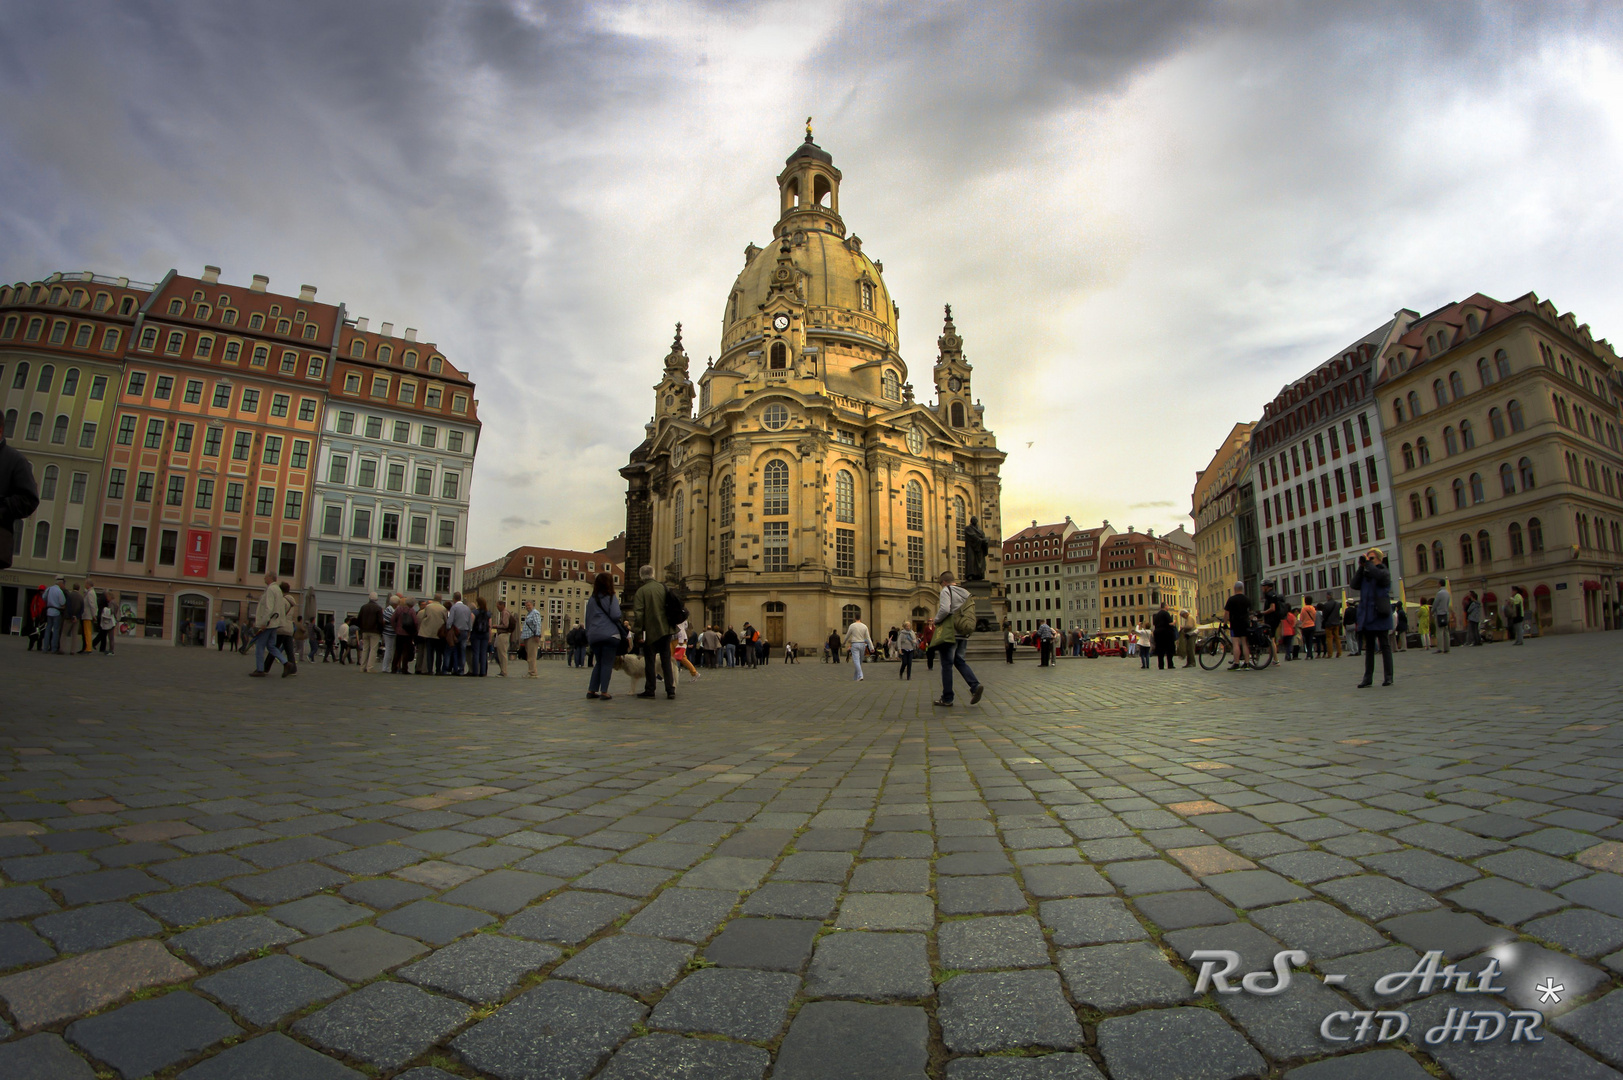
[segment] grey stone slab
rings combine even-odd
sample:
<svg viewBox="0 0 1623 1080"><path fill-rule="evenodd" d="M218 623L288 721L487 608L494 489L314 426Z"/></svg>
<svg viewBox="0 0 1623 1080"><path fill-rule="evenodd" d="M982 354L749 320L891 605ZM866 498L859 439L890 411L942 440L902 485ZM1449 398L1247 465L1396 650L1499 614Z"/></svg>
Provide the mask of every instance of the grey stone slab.
<svg viewBox="0 0 1623 1080"><path fill-rule="evenodd" d="M1172 1005L1194 998L1190 981L1149 941L1064 950L1059 955L1059 968L1072 995L1078 1003L1108 1013L1154 1005Z"/></svg>
<svg viewBox="0 0 1623 1080"><path fill-rule="evenodd" d="M1532 937L1551 942L1576 955L1587 958L1601 956L1623 946L1623 920L1590 909L1572 908L1544 918L1534 920L1521 926L1522 932Z"/></svg>
<svg viewBox="0 0 1623 1080"><path fill-rule="evenodd" d="M255 869L251 864L232 856L221 854L207 854L174 860L148 867L149 872L177 886L197 885L251 872Z"/></svg>
<svg viewBox="0 0 1623 1080"><path fill-rule="evenodd" d="M1264 832L1237 836L1224 840L1224 846L1253 859L1259 859L1284 853L1307 850L1308 844L1302 840L1282 833Z"/></svg>
<svg viewBox="0 0 1623 1080"><path fill-rule="evenodd" d="M432 895L432 891L422 885L393 878L381 878L357 882L340 889L340 895L379 910L387 910Z"/></svg>
<svg viewBox="0 0 1623 1080"><path fill-rule="evenodd" d="M462 905L501 915L510 915L524 908L538 898L564 886L565 882L560 878L514 870L494 870L445 894L440 899L447 903Z"/></svg>
<svg viewBox="0 0 1623 1080"><path fill-rule="evenodd" d="M744 915L759 915L823 920L832 915L841 891L841 886L828 884L769 881L745 900L741 910Z"/></svg>
<svg viewBox="0 0 1623 1080"><path fill-rule="evenodd" d="M754 889L771 868L772 862L766 859L748 859L714 855L683 875L680 882L685 887L714 889L724 891L745 892Z"/></svg>
<svg viewBox="0 0 1623 1080"><path fill-rule="evenodd" d="M1154 892L1162 892L1197 888L1195 881L1171 863L1158 859L1145 859L1125 862L1113 863L1104 868L1105 873L1116 886L1130 896Z"/></svg>
<svg viewBox="0 0 1623 1080"><path fill-rule="evenodd" d="M1274 956L1281 950L1280 944L1252 925L1238 923L1211 927L1193 928L1165 934L1163 940L1187 962L1195 950L1232 950L1241 956L1241 971L1250 972L1271 969Z"/></svg>
<svg viewBox="0 0 1623 1080"><path fill-rule="evenodd" d="M798 852L785 858L773 874L773 880L836 883L843 883L849 874L854 860L849 852Z"/></svg>
<svg viewBox="0 0 1623 1080"><path fill-rule="evenodd" d="M920 1007L872 1005L854 1002L812 1001L799 1010L782 1042L774 1066L774 1080L926 1080L930 1034L927 1013Z"/></svg>
<svg viewBox="0 0 1623 1080"><path fill-rule="evenodd" d="M35 932L50 940L60 952L73 953L106 948L116 943L142 937L153 937L162 934L162 927L142 911L127 903L108 903L72 909L43 916L33 921Z"/></svg>
<svg viewBox="0 0 1623 1080"><path fill-rule="evenodd" d="M862 863L856 868L847 887L852 893L923 893L928 891L930 886L930 863L926 860L893 859Z"/></svg>
<svg viewBox="0 0 1623 1080"><path fill-rule="evenodd" d="M274 954L200 978L193 986L222 1003L257 1027L271 1026L287 1015L317 1002L331 999L347 991L346 984L287 955Z"/></svg>
<svg viewBox="0 0 1623 1080"><path fill-rule="evenodd" d="M366 1074L354 1070L278 1032L272 1032L237 1045L182 1072L179 1076L185 1080L361 1080Z"/></svg>
<svg viewBox="0 0 1623 1080"><path fill-rule="evenodd" d="M1618 1072L1596 1061L1546 1026L1540 1033L1543 1037L1540 1042L1509 1043L1503 1038L1484 1044L1449 1041L1434 1045L1426 1044L1423 1049L1451 1076L1482 1080L1527 1080L1531 1078L1558 1077L1562 1080L1617 1080ZM1449 1007L1465 1010L1481 1008L1481 1003L1468 996L1444 993L1435 995L1410 1007L1411 1030L1425 1031L1443 1022Z"/></svg>
<svg viewBox="0 0 1623 1080"><path fill-rule="evenodd" d="M328 893L309 897L269 909L266 914L279 922L312 935L325 934L371 917L374 913L370 908L347 902Z"/></svg>
<svg viewBox="0 0 1623 1080"><path fill-rule="evenodd" d="M1350 1002L1306 972L1295 971L1288 988L1281 994L1265 997L1244 993L1215 995L1221 1009L1239 1024L1251 1041L1272 1059L1279 1060L1298 1059L1342 1051L1347 1045L1323 1038L1321 1027L1325 1017L1334 1012L1353 1009Z"/></svg>
<svg viewBox="0 0 1623 1080"><path fill-rule="evenodd" d="M0 923L0 971L39 963L57 956L56 951L21 924L9 922Z"/></svg>
<svg viewBox="0 0 1623 1080"><path fill-rule="evenodd" d="M843 900L836 922L838 929L899 930L927 931L933 927L935 919L935 905L927 895L902 893L851 893Z"/></svg>
<svg viewBox="0 0 1623 1080"><path fill-rule="evenodd" d="M814 827L796 838L795 845L798 852L819 851L844 851L854 853L862 847L864 834L861 829L839 829Z"/></svg>
<svg viewBox="0 0 1623 1080"><path fill-rule="evenodd" d="M1556 1029L1615 1066L1623 1066L1623 992L1612 991L1601 998L1555 1019L1552 1024Z"/></svg>
<svg viewBox="0 0 1623 1080"><path fill-rule="evenodd" d="M664 891L625 926L626 932L695 943L702 942L711 936L737 903L738 897L736 893L714 890L672 888Z"/></svg>
<svg viewBox="0 0 1623 1080"><path fill-rule="evenodd" d="M305 935L266 916L245 916L187 930L171 939L170 943L206 968L218 967L259 950L300 940Z"/></svg>
<svg viewBox="0 0 1623 1080"><path fill-rule="evenodd" d="M685 870L692 866L707 854L709 849L702 845L673 843L665 841L652 841L628 850L619 857L622 862L638 865L648 865L674 870Z"/></svg>
<svg viewBox="0 0 1623 1080"><path fill-rule="evenodd" d="M395 1069L426 1051L466 1021L472 1011L464 1004L399 982L381 981L369 985L294 1023L293 1031L327 1049L337 1051L384 1069Z"/></svg>
<svg viewBox="0 0 1623 1080"><path fill-rule="evenodd" d="M943 876L965 876L1007 874L1013 871L1012 864L1001 851L986 852L967 852L941 856L935 863L936 874Z"/></svg>
<svg viewBox="0 0 1623 1080"><path fill-rule="evenodd" d="M1314 900L1261 909L1249 915L1252 922L1291 948L1305 950L1314 961L1380 948L1387 943L1386 939L1372 927L1321 901Z"/></svg>
<svg viewBox="0 0 1623 1080"><path fill-rule="evenodd" d="M1414 984L1392 995L1377 995L1372 987L1381 977L1394 972L1411 970L1420 960L1420 955L1408 947L1393 945L1384 948L1329 959L1315 964L1326 977L1337 974L1347 976L1339 985L1342 990L1354 997L1368 1009L1390 1009L1403 1002L1413 1000L1420 995Z"/></svg>
<svg viewBox="0 0 1623 1080"><path fill-rule="evenodd" d="M1438 901L1423 892L1388 878L1372 875L1360 875L1315 884L1315 890L1368 919L1379 920L1403 914L1439 907Z"/></svg>
<svg viewBox="0 0 1623 1080"><path fill-rule="evenodd" d="M909 933L892 934L861 932L840 932L827 935L818 940L806 981L805 993L812 998L859 998L868 1000L919 999L934 993L925 935Z"/></svg>
<svg viewBox="0 0 1623 1080"><path fill-rule="evenodd" d="M1409 826L1392 832L1390 837L1405 844L1427 848L1449 857L1461 859L1473 859L1505 849L1506 845L1496 840L1486 839L1452 826L1428 822Z"/></svg>
<svg viewBox="0 0 1623 1080"><path fill-rule="evenodd" d="M1262 1075L1267 1067L1265 1060L1217 1014L1206 1009L1185 1008L1143 1011L1134 1015L1104 1019L1097 1028L1097 1044L1113 1080L1229 1080Z"/></svg>
<svg viewBox="0 0 1623 1080"><path fill-rule="evenodd" d="M1248 909L1307 898L1313 894L1268 870L1240 870L1203 877L1202 883L1238 907Z"/></svg>
<svg viewBox="0 0 1623 1080"><path fill-rule="evenodd" d="M549 980L514 1000L452 1041L451 1046L470 1067L503 1080L542 1078L549 1080L582 1080L594 1072L647 1013L647 1008L631 998L561 980Z"/></svg>
<svg viewBox="0 0 1623 1080"><path fill-rule="evenodd" d="M257 842L274 840L277 835L268 831L252 827L238 827L204 832L193 835L178 837L171 841L173 845L183 850L195 853L212 853L240 847Z"/></svg>
<svg viewBox="0 0 1623 1080"><path fill-rule="evenodd" d="M12 1042L0 1043L0 1074L11 1080L96 1080L95 1073L87 1063L70 1049L60 1036L52 1033L40 1033Z"/></svg>
<svg viewBox="0 0 1623 1080"><path fill-rule="evenodd" d="M1012 877L1001 876L976 876L956 878L938 878L936 888L941 913L946 915L1024 912L1031 904Z"/></svg>
<svg viewBox="0 0 1623 1080"><path fill-rule="evenodd" d="M327 857L321 860L326 864L347 874L368 875L386 874L422 861L428 857L426 852L396 844L381 844L373 846L344 851Z"/></svg>
<svg viewBox="0 0 1623 1080"><path fill-rule="evenodd" d="M620 933L595 942L556 969L555 976L592 984L603 988L636 994L649 993L669 985L679 976L694 952L692 945L626 933Z"/></svg>
<svg viewBox="0 0 1623 1080"><path fill-rule="evenodd" d="M1106 1080L1090 1058L1081 1053L1056 1053L1033 1057L1017 1057L997 1056L981 1058L971 1057L957 1058L947 1064L946 1080Z"/></svg>
<svg viewBox="0 0 1623 1080"><path fill-rule="evenodd" d="M1290 880L1311 884L1330 879L1359 873L1360 867L1352 861L1330 853L1321 851L1293 851L1262 859L1263 865Z"/></svg>
<svg viewBox="0 0 1623 1080"><path fill-rule="evenodd" d="M315 836L300 836L246 847L237 852L239 856L259 867L267 869L323 858L348 850L350 846L325 837Z"/></svg>
<svg viewBox="0 0 1623 1080"><path fill-rule="evenodd" d="M776 1039L786 1023L788 1008L800 987L800 979L794 974L717 967L695 971L679 982L663 997L648 1020L649 1028L721 1035L745 1041L766 1042Z"/></svg>
<svg viewBox="0 0 1623 1080"><path fill-rule="evenodd" d="M1136 897L1134 903L1139 912L1161 929L1167 931L1196 926L1205 926L1237 921L1238 917L1233 910L1203 890L1175 892Z"/></svg>
<svg viewBox="0 0 1623 1080"><path fill-rule="evenodd" d="M377 917L376 925L386 931L410 936L433 945L444 945L496 921L492 916L472 909L428 900L422 900Z"/></svg>
<svg viewBox="0 0 1623 1080"><path fill-rule="evenodd" d="M68 906L122 900L168 889L167 884L136 868L108 870L50 881L47 885L61 895Z"/></svg>
<svg viewBox="0 0 1623 1080"><path fill-rule="evenodd" d="M250 909L233 895L211 886L198 886L173 892L146 897L138 901L138 905L173 927L190 926L200 922L246 913Z"/></svg>
<svg viewBox="0 0 1623 1080"><path fill-rule="evenodd" d="M426 947L413 939L388 932L373 926L358 926L297 943L289 947L288 953L325 968L348 982L363 982L427 952Z"/></svg>
<svg viewBox="0 0 1623 1080"><path fill-rule="evenodd" d="M1378 834L1362 831L1356 831L1345 835L1332 837L1320 841L1320 846L1324 849L1349 858L1355 858L1379 852L1400 850L1402 846L1399 842Z"/></svg>
<svg viewBox="0 0 1623 1080"><path fill-rule="evenodd" d="M1587 874L1588 870L1567 860L1555 858L1536 851L1517 849L1488 856L1476 861L1476 866L1500 877L1509 878L1534 888L1551 889Z"/></svg>
<svg viewBox="0 0 1623 1080"><path fill-rule="evenodd" d="M397 825L384 822L363 822L325 830L323 835L347 845L359 847L380 844L399 839L410 834L410 830Z"/></svg>
<svg viewBox="0 0 1623 1080"><path fill-rule="evenodd" d="M1438 892L1480 877L1480 872L1466 864L1419 849L1410 848L1397 851L1377 853L1365 856L1361 860L1366 866L1427 892ZM1348 873L1356 874L1356 869Z"/></svg>
<svg viewBox="0 0 1623 1080"><path fill-rule="evenodd" d="M400 969L398 974L403 979L477 1003L499 1002L527 977L557 960L563 954L557 947L490 934L478 934L433 952L429 957Z"/></svg>
<svg viewBox="0 0 1623 1080"><path fill-rule="evenodd" d="M132 1080L185 1061L222 1040L242 1033L242 1029L214 1005L187 991L181 991L134 1002L117 1009L69 1024L64 1034L67 1040L94 1058L106 1062L126 1078Z"/></svg>
<svg viewBox="0 0 1623 1080"><path fill-rule="evenodd" d="M1516 939L1514 932L1490 926L1473 916L1444 909L1439 909L1406 915L1383 921L1380 925L1383 931L1420 952L1441 950L1447 960L1456 960Z"/></svg>
<svg viewBox="0 0 1623 1080"><path fill-rule="evenodd" d="M1131 830L1121 821L1113 817L1105 816L1071 820L1066 822L1065 826L1078 840L1087 841L1110 838L1128 837L1132 835Z"/></svg>
<svg viewBox="0 0 1623 1080"><path fill-rule="evenodd" d="M281 903L349 883L348 877L329 868L310 863L297 863L256 875L228 879L224 884L226 888L255 903L268 905Z"/></svg>
<svg viewBox="0 0 1623 1080"><path fill-rule="evenodd" d="M798 972L805 964L821 926L819 921L784 918L766 919L752 918L733 919L706 948L703 955L705 959L721 967L752 968L771 971Z"/></svg>
<svg viewBox="0 0 1623 1080"><path fill-rule="evenodd" d="M1499 980L1507 989L1501 996L1515 1008L1539 1010L1550 1018L1572 1011L1580 1001L1613 981L1606 971L1577 959L1525 941L1516 941L1493 950L1492 958L1500 961L1503 975ZM1547 977L1566 987L1559 1003L1549 1001L1535 991L1536 985ZM1491 959L1488 955L1478 955L1458 964L1460 971L1481 972Z"/></svg>
<svg viewBox="0 0 1623 1080"><path fill-rule="evenodd" d="M618 918L634 909L635 904L621 897L602 893L566 891L509 919L504 925L504 932L515 936L576 946Z"/></svg>
<svg viewBox="0 0 1623 1080"><path fill-rule="evenodd" d="M714 851L718 855L747 858L776 859L794 838L794 830L783 828L748 828L740 831L722 842ZM699 843L695 840L688 843Z"/></svg>
<svg viewBox="0 0 1623 1080"><path fill-rule="evenodd" d="M612 863L598 867L573 882L575 888L599 890L636 898L649 897L673 877L674 872L661 868Z"/></svg>
<svg viewBox="0 0 1623 1080"><path fill-rule="evenodd" d="M1431 1075L1411 1057L1397 1049L1376 1049L1359 1053L1330 1058L1290 1070L1284 1074L1284 1080L1431 1080Z"/></svg>
<svg viewBox="0 0 1623 1080"><path fill-rule="evenodd" d="M940 988L937 1014L948 1049L958 1053L982 1053L1036 1047L1071 1050L1081 1044L1084 1033L1062 991L1059 976L1052 970L1036 971L988 972L959 975L946 981Z"/></svg>
<svg viewBox="0 0 1623 1080"><path fill-rule="evenodd" d="M1488 878L1474 882L1446 894L1445 898L1462 908L1483 913L1498 922L1514 925L1568 906L1568 901L1562 897L1545 891L1533 889L1500 878Z"/></svg>
<svg viewBox="0 0 1623 1080"><path fill-rule="evenodd" d="M1595 837L1589 834L1561 828L1545 828L1522 836L1518 836L1512 841L1514 845L1538 851L1558 857L1573 855L1594 845Z"/></svg>
<svg viewBox="0 0 1623 1080"><path fill-rule="evenodd" d="M1623 876L1609 873L1598 873L1567 884L1554 891L1560 896L1574 903L1598 910L1613 916L1623 917Z"/></svg>
<svg viewBox="0 0 1623 1080"><path fill-rule="evenodd" d="M1055 944L1064 947L1147 939L1148 931L1126 908L1122 900L1114 897L1100 897L1043 901L1038 908L1043 925L1049 929Z"/></svg>
<svg viewBox="0 0 1623 1080"><path fill-rule="evenodd" d="M615 1054L599 1076L599 1080L761 1080L770 1062L770 1054L764 1049L714 1040L687 1038L665 1034L653 1034L631 1040Z"/></svg>
<svg viewBox="0 0 1623 1080"><path fill-rule="evenodd" d="M569 845L542 852L517 865L519 869L571 879L576 878L607 862L612 856L612 852Z"/></svg>
<svg viewBox="0 0 1623 1080"><path fill-rule="evenodd" d="M1256 833L1265 833L1271 831L1269 826L1243 813L1230 812L1200 815L1197 819L1201 829L1213 836L1224 840L1234 837ZM1295 827L1304 826L1313 823L1307 822L1286 824ZM1307 830L1298 828L1299 833ZM1311 840L1317 837L1303 837Z"/></svg>
<svg viewBox="0 0 1623 1080"><path fill-rule="evenodd" d="M937 935L938 955L941 968L971 971L1046 966L1049 962L1047 944L1037 920L1028 915L991 916L953 921L941 925Z"/></svg>
<svg viewBox="0 0 1623 1080"><path fill-rule="evenodd" d="M18 886L7 888L0 888L0 919L26 918L59 910L59 905L37 886Z"/></svg>
<svg viewBox="0 0 1623 1080"><path fill-rule="evenodd" d="M927 859L935 855L935 845L931 836L924 833L891 832L874 835L862 848L861 856L866 859L885 859L904 858Z"/></svg>

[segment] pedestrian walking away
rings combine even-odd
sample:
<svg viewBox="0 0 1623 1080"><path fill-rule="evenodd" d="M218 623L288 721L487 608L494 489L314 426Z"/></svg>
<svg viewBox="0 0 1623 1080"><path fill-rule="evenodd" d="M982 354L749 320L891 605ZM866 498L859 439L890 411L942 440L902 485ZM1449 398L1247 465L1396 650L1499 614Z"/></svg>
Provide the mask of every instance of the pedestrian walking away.
<svg viewBox="0 0 1623 1080"><path fill-rule="evenodd" d="M897 646L899 650L900 661L899 670L899 679L911 680L912 665L913 655L917 648L917 636L909 623L900 628L897 637Z"/></svg>
<svg viewBox="0 0 1623 1080"><path fill-rule="evenodd" d="M1437 651L1448 654L1451 644L1451 620L1452 596L1447 579L1443 579L1432 601L1432 616L1437 643Z"/></svg>
<svg viewBox="0 0 1623 1080"><path fill-rule="evenodd" d="M601 700L611 700L610 688L615 659L628 648L621 608L614 594L612 577L608 572L596 574L592 595L586 604L584 634L593 663L586 697Z"/></svg>
<svg viewBox="0 0 1623 1080"><path fill-rule="evenodd" d="M31 465L27 458L7 441L5 429L0 428L0 570L10 568L18 542L17 532L22 521L34 514L39 504L39 495Z"/></svg>
<svg viewBox="0 0 1623 1080"><path fill-rule="evenodd" d="M664 584L656 580L653 566L645 565L638 571L642 583L633 599L633 613L637 630L644 635L645 688L638 698L655 698L656 660L665 683L667 698L674 699L676 695L671 647L673 626L667 604L673 598Z"/></svg>
<svg viewBox="0 0 1623 1080"><path fill-rule="evenodd" d="M532 599L523 600L525 611L520 632L521 650L526 658L528 667L527 678L538 678L537 657L541 636L541 615Z"/></svg>
<svg viewBox="0 0 1623 1080"><path fill-rule="evenodd" d="M975 600L968 590L956 584L954 573L942 572L939 580L941 584L932 645L939 654L942 667L942 696L933 703L944 708L954 706L953 674L955 670L963 677L971 692L971 705L980 703L985 688L967 663L963 655L968 638L975 628Z"/></svg>
<svg viewBox="0 0 1623 1080"><path fill-rule="evenodd" d="M296 663L282 648L278 641L279 631L287 625L285 596L275 573L271 572L264 575L265 588L260 599L256 614L256 625L259 629L254 641L255 668L251 675L261 677L266 675L267 657L278 659L283 665L283 677L296 674Z"/></svg>
<svg viewBox="0 0 1623 1080"><path fill-rule="evenodd" d="M867 653L872 647L871 635L867 626L858 617L847 628L842 642L849 652L853 664L854 680L861 681L864 677L862 665Z"/></svg>

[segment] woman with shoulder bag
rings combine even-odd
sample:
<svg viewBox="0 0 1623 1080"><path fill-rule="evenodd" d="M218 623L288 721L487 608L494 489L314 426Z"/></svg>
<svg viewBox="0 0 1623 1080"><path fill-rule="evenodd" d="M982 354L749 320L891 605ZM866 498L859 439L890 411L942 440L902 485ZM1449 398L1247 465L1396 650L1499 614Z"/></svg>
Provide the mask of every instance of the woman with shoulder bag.
<svg viewBox="0 0 1623 1080"><path fill-rule="evenodd" d="M613 591L613 581L609 573L599 573L594 580L593 592L586 605L585 618L585 630L588 650L593 660L587 695L588 699L611 700L610 685L616 658L625 650L622 611Z"/></svg>

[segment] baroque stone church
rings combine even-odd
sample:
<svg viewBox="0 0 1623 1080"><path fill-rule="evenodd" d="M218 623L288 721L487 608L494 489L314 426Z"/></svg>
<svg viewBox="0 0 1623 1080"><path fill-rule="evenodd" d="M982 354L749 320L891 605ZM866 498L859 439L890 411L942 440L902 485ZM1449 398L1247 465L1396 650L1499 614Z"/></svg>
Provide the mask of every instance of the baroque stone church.
<svg viewBox="0 0 1623 1080"><path fill-rule="evenodd" d="M621 474L627 481L627 595L638 587L636 567L652 565L684 594L694 625L755 626L776 646L789 639L810 650L860 616L880 638L891 627L935 617L938 574L951 568L962 577L964 529L974 517L991 542L986 577L1000 579L1000 450L973 395L972 374L948 306L932 374L934 403L919 402L898 348L898 311L882 279L882 263L868 257L840 215L841 171L808 134L779 174L780 214L767 247L747 246L744 267L726 297L719 357L694 379L679 326L655 391L655 414Z"/></svg>

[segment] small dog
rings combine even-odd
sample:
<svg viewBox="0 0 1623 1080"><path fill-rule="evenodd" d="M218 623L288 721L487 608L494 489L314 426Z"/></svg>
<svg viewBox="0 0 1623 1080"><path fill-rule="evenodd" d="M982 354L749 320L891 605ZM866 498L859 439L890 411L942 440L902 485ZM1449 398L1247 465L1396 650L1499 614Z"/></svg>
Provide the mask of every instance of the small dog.
<svg viewBox="0 0 1623 1080"><path fill-rule="evenodd" d="M617 657L614 662L614 670L625 673L631 682L633 693L641 692L645 689L646 661L642 656L630 652ZM656 668L656 682L663 682L663 673Z"/></svg>

